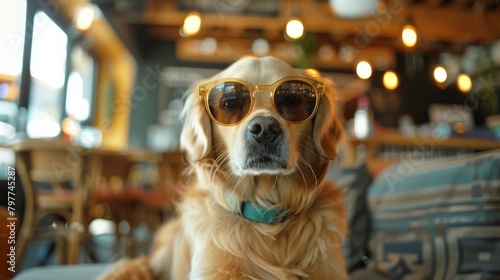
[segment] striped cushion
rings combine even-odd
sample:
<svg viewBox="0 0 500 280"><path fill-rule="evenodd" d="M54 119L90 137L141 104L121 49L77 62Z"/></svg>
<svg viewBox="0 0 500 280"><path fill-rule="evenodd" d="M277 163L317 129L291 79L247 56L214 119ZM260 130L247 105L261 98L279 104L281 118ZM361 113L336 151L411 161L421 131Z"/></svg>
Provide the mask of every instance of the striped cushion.
<svg viewBox="0 0 500 280"><path fill-rule="evenodd" d="M460 159L427 161L413 160L404 161L379 175L368 191L368 201L373 220L370 244L375 267L397 279L480 279L487 279L500 277L500 149Z"/></svg>

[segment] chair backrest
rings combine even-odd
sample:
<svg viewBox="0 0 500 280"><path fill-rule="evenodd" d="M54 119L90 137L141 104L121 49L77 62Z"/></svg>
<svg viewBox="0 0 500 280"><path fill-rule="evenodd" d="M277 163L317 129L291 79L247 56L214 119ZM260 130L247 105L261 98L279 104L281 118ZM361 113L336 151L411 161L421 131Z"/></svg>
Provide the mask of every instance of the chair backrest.
<svg viewBox="0 0 500 280"><path fill-rule="evenodd" d="M76 168L80 162L71 158L72 145L62 139L57 138L52 140L40 139L28 139L16 142L11 147L14 151L16 155L16 160L21 168L21 180L25 181L29 180L32 183L49 183L59 185L71 181L74 177Z"/></svg>
<svg viewBox="0 0 500 280"><path fill-rule="evenodd" d="M63 217L66 221L70 221L73 214L75 198L73 190L64 190L69 182L74 182L75 187L80 184L77 180L82 171L80 167L83 166L81 152L74 146L60 138L50 140L42 139L26 139L15 142L10 147L15 152L17 173L19 176L24 194L24 211L21 217L21 226L16 249L16 255L21 261L27 247L26 247L40 218L48 214L55 214L60 217ZM50 190L38 188L41 183L52 188Z"/></svg>

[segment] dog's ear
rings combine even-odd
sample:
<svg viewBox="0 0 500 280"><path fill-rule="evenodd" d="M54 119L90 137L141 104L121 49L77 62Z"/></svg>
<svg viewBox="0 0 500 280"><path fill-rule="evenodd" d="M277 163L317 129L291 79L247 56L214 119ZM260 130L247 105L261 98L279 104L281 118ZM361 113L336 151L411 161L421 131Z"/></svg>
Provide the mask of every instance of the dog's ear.
<svg viewBox="0 0 500 280"><path fill-rule="evenodd" d="M211 123L210 118L205 109L204 101L199 96L197 92L197 87L190 88L186 94L187 98L185 100L184 107L181 116L184 120L184 124L180 140L181 148L187 152L188 159L193 162L208 158L212 146Z"/></svg>
<svg viewBox="0 0 500 280"><path fill-rule="evenodd" d="M343 127L340 115L339 115L335 101L336 97L334 89L333 82L327 79L324 80L326 88L319 105L318 110L314 118L313 131L313 136L317 150L322 160L330 160L336 157L337 153L337 145L342 137L343 135Z"/></svg>

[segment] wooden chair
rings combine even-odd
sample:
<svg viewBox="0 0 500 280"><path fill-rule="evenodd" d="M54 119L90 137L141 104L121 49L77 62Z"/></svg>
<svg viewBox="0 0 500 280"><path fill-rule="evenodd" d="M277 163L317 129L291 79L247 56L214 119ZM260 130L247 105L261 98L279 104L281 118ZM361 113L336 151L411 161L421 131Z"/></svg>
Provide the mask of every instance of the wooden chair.
<svg viewBox="0 0 500 280"><path fill-rule="evenodd" d="M16 253L19 263L23 260L26 248L35 231L35 227L39 222L41 218L49 214L56 215L62 218L68 223L71 219L75 192L68 187L71 182L75 182L81 165L79 161L71 157L73 149L70 144L61 139L53 140L25 140L17 142L11 146L16 155L16 166L22 185L25 197L25 209L17 242L16 243ZM66 242L65 238L66 234L63 224L59 224L56 246L60 263L66 263ZM45 184L49 186L49 189L41 189L36 186L39 184Z"/></svg>
<svg viewBox="0 0 500 280"><path fill-rule="evenodd" d="M125 234L116 231L117 241L126 244L125 255L133 256L133 241L130 233L141 222L155 219L157 225L163 221L165 212L173 208L171 194L183 168L181 152L172 152L160 154L149 151L134 150L128 151L112 151L104 149L87 149L73 145L61 139L51 140L26 140L15 143L10 147L16 152L16 164L26 197L26 208L20 232L17 250L21 258L40 218L47 214L55 214L65 219L67 226L62 226L56 247L60 263L77 263L83 242L87 237L88 224L95 218L105 218L111 220L117 225L124 220L129 223L131 230ZM128 179L136 164L145 162L159 166L159 183L154 185L150 190L131 184ZM35 186L39 183L49 184L52 188L43 191ZM105 206L106 213L95 214L97 206ZM72 182L73 188L67 187Z"/></svg>

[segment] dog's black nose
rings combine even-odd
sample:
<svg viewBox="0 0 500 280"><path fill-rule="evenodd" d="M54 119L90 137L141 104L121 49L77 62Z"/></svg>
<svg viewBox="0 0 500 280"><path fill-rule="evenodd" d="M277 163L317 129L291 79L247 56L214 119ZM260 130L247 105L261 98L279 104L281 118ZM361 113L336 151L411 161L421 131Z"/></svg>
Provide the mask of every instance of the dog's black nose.
<svg viewBox="0 0 500 280"><path fill-rule="evenodd" d="M251 120L247 128L247 135L252 138L259 143L266 144L270 143L276 139L276 137L280 135L281 131L281 126L275 118L271 117L257 117Z"/></svg>

